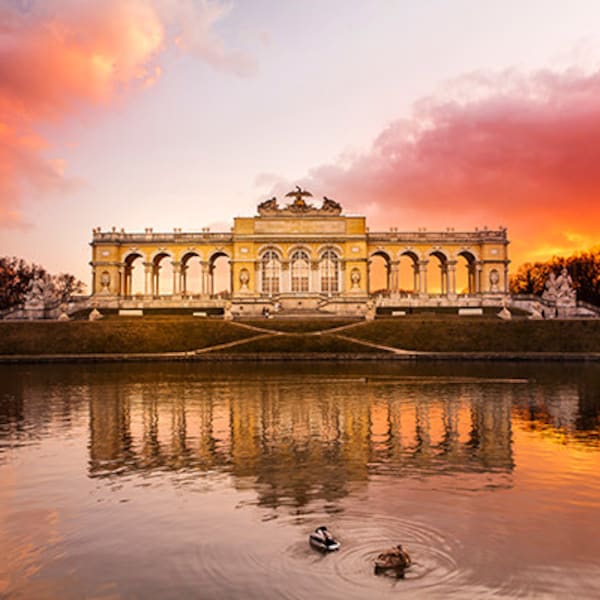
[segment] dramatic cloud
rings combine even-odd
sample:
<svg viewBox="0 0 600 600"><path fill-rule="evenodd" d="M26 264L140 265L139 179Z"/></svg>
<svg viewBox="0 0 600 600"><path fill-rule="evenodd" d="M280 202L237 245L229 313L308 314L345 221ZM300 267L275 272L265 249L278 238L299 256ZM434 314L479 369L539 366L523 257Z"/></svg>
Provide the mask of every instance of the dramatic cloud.
<svg viewBox="0 0 600 600"><path fill-rule="evenodd" d="M434 228L508 225L514 263L540 259L589 247L600 242L600 72L586 74L573 70L561 73L544 71L528 76L507 72L496 75L472 74L449 85L440 96L424 99L415 104L411 118L392 123L376 139L368 152L313 169L302 183L314 190L320 190L342 201L348 209L370 215L372 224L385 227L393 224L408 230L424 226Z"/></svg>
<svg viewBox="0 0 600 600"><path fill-rule="evenodd" d="M46 143L36 132L42 122L62 120L80 107L109 105L120 93L134 85L143 87L154 84L162 73L157 62L159 55L171 42L186 51L192 52L213 66L237 73L248 73L252 66L242 55L227 52L222 42L211 30L215 22L226 15L229 9L217 2L160 0L49 0L40 3L30 0L5 1L0 6L0 227L23 224L21 200L31 190L38 196L54 191L63 191L68 183L63 179L60 161L48 160Z"/></svg>

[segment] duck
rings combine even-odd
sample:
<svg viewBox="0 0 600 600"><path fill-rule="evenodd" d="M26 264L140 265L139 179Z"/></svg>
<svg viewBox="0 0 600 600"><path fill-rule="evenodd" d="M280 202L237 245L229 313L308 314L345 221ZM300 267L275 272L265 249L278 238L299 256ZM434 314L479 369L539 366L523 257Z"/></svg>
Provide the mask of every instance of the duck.
<svg viewBox="0 0 600 600"><path fill-rule="evenodd" d="M395 570L401 577L403 574L405 569L409 568L412 563L410 556L407 551L403 549L402 545L398 544L398 545L390 549L384 551L379 554L375 560L375 573L377 574L389 570Z"/></svg>
<svg viewBox="0 0 600 600"><path fill-rule="evenodd" d="M321 526L309 535L309 543L316 548L322 551L326 552L338 550L340 547L340 543L334 539L332 535L329 532L326 526Z"/></svg>

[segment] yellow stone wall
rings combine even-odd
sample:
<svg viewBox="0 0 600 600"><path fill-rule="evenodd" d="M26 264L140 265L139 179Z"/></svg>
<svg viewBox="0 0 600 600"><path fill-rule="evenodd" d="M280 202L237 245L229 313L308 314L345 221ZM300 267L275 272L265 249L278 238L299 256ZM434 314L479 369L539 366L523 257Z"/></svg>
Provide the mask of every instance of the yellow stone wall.
<svg viewBox="0 0 600 600"><path fill-rule="evenodd" d="M180 229L170 233L154 233L150 230L137 234L95 230L92 243L93 293L114 296L122 296L127 258L136 254L140 255L144 264L149 266L160 253L168 255L177 269L187 254L194 253L207 266L216 255L224 254L229 258L231 265L231 283L233 296L260 296L258 273L261 253L268 247L273 247L280 254L284 270L291 254L298 247L305 248L309 253L314 269L323 250L328 247L336 248L342 263L341 282L342 295L366 295L369 290L369 262L375 254L385 254L393 265L403 254L412 253L418 261L438 261L430 255L438 252L445 256L451 269L461 252L469 252L473 257L472 267L480 274L480 293L490 292L490 274L493 268L499 270L499 292L507 292L508 243L504 231L446 232L431 232L399 233L395 230L383 233L369 233L363 216L277 214L272 216L237 217L230 233L211 233L207 230L196 234L183 233ZM249 281L246 289L242 289L240 275L244 269L248 272ZM358 286L353 288L352 274L357 271L360 275ZM111 282L107 287L104 273L108 273Z"/></svg>

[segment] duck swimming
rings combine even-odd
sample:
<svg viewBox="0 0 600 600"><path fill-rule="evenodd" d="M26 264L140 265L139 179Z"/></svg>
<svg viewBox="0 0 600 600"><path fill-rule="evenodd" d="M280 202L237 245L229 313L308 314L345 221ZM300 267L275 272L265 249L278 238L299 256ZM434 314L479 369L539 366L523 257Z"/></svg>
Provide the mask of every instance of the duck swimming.
<svg viewBox="0 0 600 600"><path fill-rule="evenodd" d="M340 545L331 535L325 526L321 526L309 535L309 543L319 550L327 552L337 550L339 549Z"/></svg>
<svg viewBox="0 0 600 600"><path fill-rule="evenodd" d="M403 576L404 570L410 567L412 563L410 556L406 550L400 544L390 549L386 550L379 554L375 561L375 574L390 570L395 570L398 576Z"/></svg>

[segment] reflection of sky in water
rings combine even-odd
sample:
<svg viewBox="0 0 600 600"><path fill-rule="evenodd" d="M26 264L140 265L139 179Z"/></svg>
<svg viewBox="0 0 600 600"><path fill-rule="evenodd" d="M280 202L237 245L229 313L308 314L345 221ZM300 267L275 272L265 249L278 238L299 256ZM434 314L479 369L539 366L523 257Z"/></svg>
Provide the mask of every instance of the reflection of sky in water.
<svg viewBox="0 0 600 600"><path fill-rule="evenodd" d="M17 592L38 598L75 595L118 597L154 592L169 597L198 594L197 581L204 582L206 594L270 594L292 597L315 595L354 597L397 592L398 583L373 578L369 568L377 549L401 540L411 548L417 563L402 589L438 591L440 596L459 589L472 594L498 592L507 595L578 593L580 598L600 590L600 542L593 537L600 501L599 453L600 368L589 365L556 369L545 365L445 365L378 365L299 366L297 375L289 375L289 368L235 366L210 375L212 367L178 365L10 367L0 382L0 554L9 557L0 570L0 594ZM335 527L344 545L333 561L311 554L305 543L306 532L323 521ZM268 584L258 574L272 573Z"/></svg>

